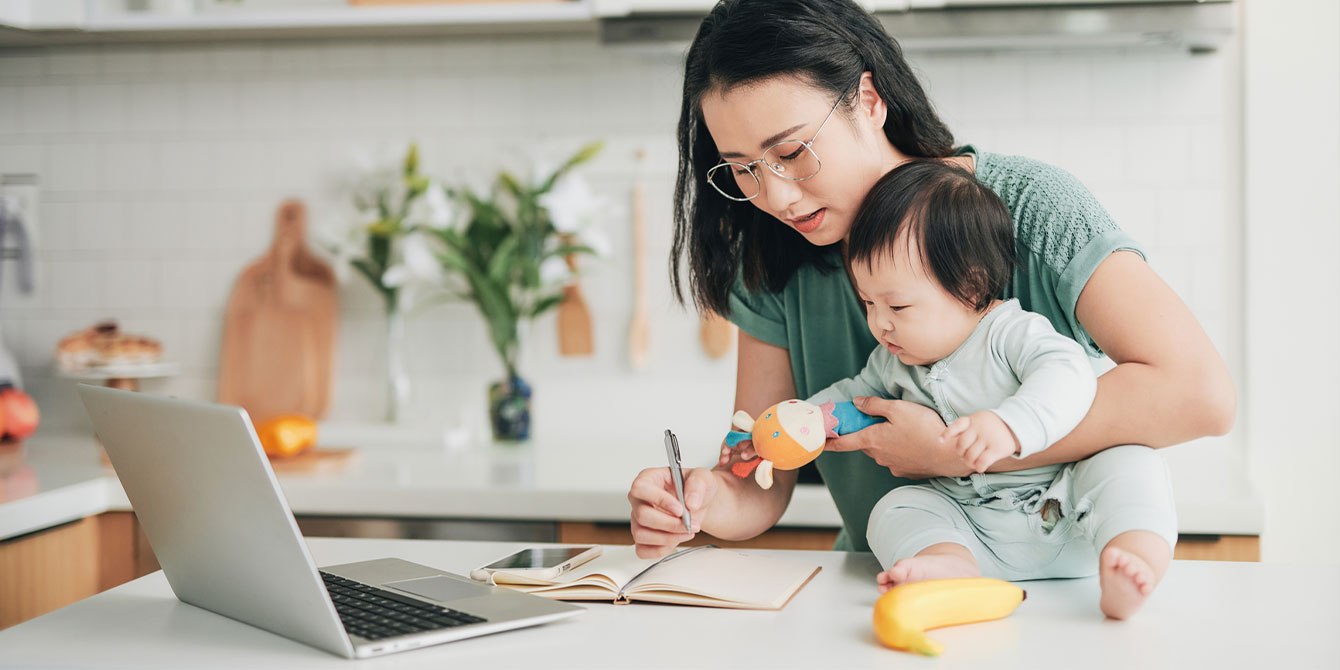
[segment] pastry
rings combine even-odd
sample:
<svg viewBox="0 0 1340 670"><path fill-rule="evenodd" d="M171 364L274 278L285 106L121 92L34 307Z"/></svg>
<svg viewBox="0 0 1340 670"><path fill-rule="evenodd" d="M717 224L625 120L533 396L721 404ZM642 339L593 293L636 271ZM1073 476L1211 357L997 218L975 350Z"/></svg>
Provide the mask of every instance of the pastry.
<svg viewBox="0 0 1340 670"><path fill-rule="evenodd" d="M90 328L72 333L61 340L56 351L57 363L61 370L69 372L107 366L143 365L159 362L162 352L162 345L156 340L146 336L121 333L117 322L110 320L96 324Z"/></svg>

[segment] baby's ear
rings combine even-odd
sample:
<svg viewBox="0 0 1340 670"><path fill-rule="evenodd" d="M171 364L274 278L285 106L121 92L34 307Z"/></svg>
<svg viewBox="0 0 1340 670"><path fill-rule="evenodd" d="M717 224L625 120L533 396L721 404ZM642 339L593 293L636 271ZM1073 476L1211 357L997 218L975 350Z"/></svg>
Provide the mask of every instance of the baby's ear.
<svg viewBox="0 0 1340 670"><path fill-rule="evenodd" d="M968 297L969 306L976 309L983 304L989 304L991 297L990 293L991 283L989 274L986 269L980 266L974 266L969 269L964 282L964 295Z"/></svg>

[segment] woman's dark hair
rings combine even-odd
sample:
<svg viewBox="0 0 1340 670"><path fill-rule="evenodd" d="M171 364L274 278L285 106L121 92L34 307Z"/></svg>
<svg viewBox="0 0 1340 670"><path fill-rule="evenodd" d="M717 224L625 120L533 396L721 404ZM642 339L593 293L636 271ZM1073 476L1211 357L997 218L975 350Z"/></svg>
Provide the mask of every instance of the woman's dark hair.
<svg viewBox="0 0 1340 670"><path fill-rule="evenodd" d="M814 246L797 233L781 229L777 221L750 202L735 202L722 197L707 182L705 172L720 161L718 150L702 119L701 100L711 90L725 90L777 76L795 76L832 95L853 97L863 71L872 73L874 87L889 109L883 129L891 144L908 157L944 157L953 153L953 136L938 116L896 42L877 19L852 0L721 0L702 22L687 54L678 134L679 160L674 209L675 228L670 271L672 287L681 303L684 299L680 276L681 257L687 254L691 294L695 305L724 315L729 313L729 292L743 264L743 280L748 290L780 291L803 264L813 264L825 272L838 268L827 248Z"/></svg>
<svg viewBox="0 0 1340 670"><path fill-rule="evenodd" d="M1017 265L1013 222L1009 210L997 195L964 169L935 160L921 160L905 163L886 174L872 187L854 219L848 239L848 262L871 268L875 259L893 255L900 236L905 235L916 241L922 261L936 281L950 294L979 313L1003 293Z"/></svg>

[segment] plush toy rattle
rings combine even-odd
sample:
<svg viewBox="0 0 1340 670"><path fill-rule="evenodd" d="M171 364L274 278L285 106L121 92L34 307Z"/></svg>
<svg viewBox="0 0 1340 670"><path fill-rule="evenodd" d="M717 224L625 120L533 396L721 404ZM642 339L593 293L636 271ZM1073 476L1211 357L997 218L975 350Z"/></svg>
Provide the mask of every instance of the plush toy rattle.
<svg viewBox="0 0 1340 670"><path fill-rule="evenodd" d="M849 400L839 403L827 402L817 406L806 401L791 399L765 409L757 422L745 411L739 411L733 416L732 425L740 430L730 430L726 439L728 447L735 448L747 441L752 442L758 457L752 460L735 463L730 470L737 476L743 478L753 471L756 482L764 489L772 487L772 469L794 470L810 462L819 456L827 439L850 433L885 420L883 417L873 417L860 411Z"/></svg>

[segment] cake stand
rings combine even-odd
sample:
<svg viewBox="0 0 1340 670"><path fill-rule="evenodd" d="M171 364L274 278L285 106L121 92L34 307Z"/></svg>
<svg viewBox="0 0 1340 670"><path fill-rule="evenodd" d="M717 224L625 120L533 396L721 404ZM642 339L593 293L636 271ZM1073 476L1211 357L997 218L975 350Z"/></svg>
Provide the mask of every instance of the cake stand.
<svg viewBox="0 0 1340 670"><path fill-rule="evenodd" d="M60 376L81 381L105 381L105 386L137 392L140 379L170 376L178 374L180 367L177 363L168 362L147 364L100 366L71 371L59 370Z"/></svg>

